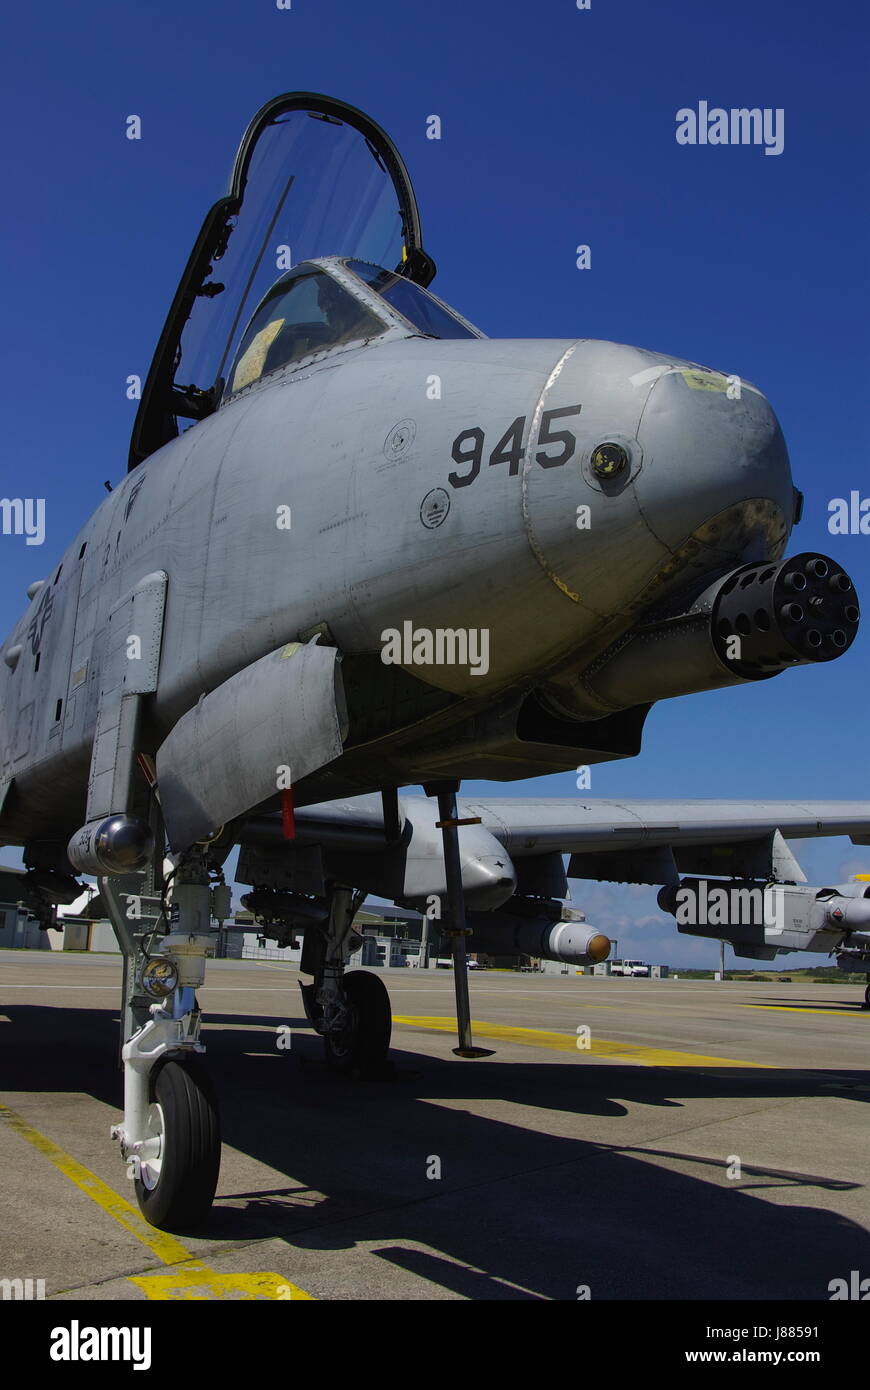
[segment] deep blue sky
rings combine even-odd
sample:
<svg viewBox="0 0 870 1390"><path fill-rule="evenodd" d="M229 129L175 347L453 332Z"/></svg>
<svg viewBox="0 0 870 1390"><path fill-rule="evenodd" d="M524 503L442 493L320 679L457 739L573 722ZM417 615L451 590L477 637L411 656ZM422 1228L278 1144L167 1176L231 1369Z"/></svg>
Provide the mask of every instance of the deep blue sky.
<svg viewBox="0 0 870 1390"><path fill-rule="evenodd" d="M807 507L790 549L822 549L843 562L866 593L870 537L828 535L827 502L856 488L870 496L868 398L868 25L860 7L847 1L735 0L727 6L646 0L593 0L587 13L570 0L444 0L433 6L386 0L297 0L284 12L270 0L155 0L136 5L115 2L11 9L4 20L5 62L0 94L5 140L3 441L0 495L45 497L48 537L42 550L0 535L0 629L7 631L23 607L25 584L43 574L103 495L103 480L123 475L134 406L125 399L125 376L145 372L172 293L205 210L223 192L238 139L254 110L277 92L303 88L341 97L369 112L398 142L416 186L427 246L439 265L434 288L492 336L602 337L666 351L734 372L762 386L780 416ZM864 717L870 673L866 636L837 665L791 672L769 683L663 703L651 713L640 759L594 769L592 794L865 798L869 792ZM767 157L759 147L681 148L674 140L676 110L704 99L712 105L785 108L785 152ZM596 889L588 896L601 927L618 926L625 951L671 960L709 959L715 947L681 942L649 925L630 934L630 921L650 911L646 897L633 909L624 890ZM832 840L803 852L810 877L823 880L870 868L870 853ZM535 790L571 795L572 776L535 783ZM573 250L580 241L592 246L592 270L576 270ZM144 122L141 142L125 139L125 118L135 112ZM442 117L442 141L425 139L426 116Z"/></svg>

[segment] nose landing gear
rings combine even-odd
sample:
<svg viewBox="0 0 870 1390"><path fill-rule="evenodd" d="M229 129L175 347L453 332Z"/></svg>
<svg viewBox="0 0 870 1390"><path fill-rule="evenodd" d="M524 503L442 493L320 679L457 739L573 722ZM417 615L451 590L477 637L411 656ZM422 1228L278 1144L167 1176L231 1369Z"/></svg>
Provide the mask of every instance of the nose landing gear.
<svg viewBox="0 0 870 1390"><path fill-rule="evenodd" d="M124 1118L111 1132L119 1144L143 1215L153 1225L168 1231L184 1232L200 1225L211 1207L219 1175L221 1144L217 1102L201 1058L200 1015L195 990L204 980L206 958L214 953L215 934L211 932L211 893L204 851L195 848L179 864L174 878L170 934L160 939L157 933L163 919L159 898L145 893L141 878L102 878L99 887L125 958L123 1018ZM142 927L143 915L146 928L133 932L130 917ZM151 902L154 915L141 911Z"/></svg>

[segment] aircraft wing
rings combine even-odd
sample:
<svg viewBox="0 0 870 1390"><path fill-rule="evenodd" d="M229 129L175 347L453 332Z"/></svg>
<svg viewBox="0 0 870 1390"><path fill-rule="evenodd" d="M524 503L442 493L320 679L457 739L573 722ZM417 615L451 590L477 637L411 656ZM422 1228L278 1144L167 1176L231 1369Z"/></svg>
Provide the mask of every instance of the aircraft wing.
<svg viewBox="0 0 870 1390"><path fill-rule="evenodd" d="M472 853L476 836L480 854L485 852L484 838L502 848L513 862L547 859L552 867L555 857L570 854L568 877L655 884L670 883L680 872L805 882L804 876L784 840L848 835L855 844L870 844L870 801L786 801L687 799L605 799L580 797L574 798L459 798L458 815L481 824L462 829L460 838ZM297 811L296 834L299 844L317 844L325 851L357 857L392 852L379 795L371 795L306 806ZM441 836L433 836L437 816L433 799L418 795L400 795L393 847L415 841L422 855L424 839L434 849ZM280 843L280 820L264 816L248 824L241 838L250 843Z"/></svg>
<svg viewBox="0 0 870 1390"><path fill-rule="evenodd" d="M870 801L779 801L700 799L489 798L460 801L465 813L479 814L486 826L512 853L522 854L554 849L579 852L617 847L640 847L649 843L694 844L723 837L744 840L779 829L786 838L849 835L857 843L870 842Z"/></svg>
<svg viewBox="0 0 870 1390"><path fill-rule="evenodd" d="M760 860L782 854L781 840L846 835L856 844L870 844L870 802L844 801L782 801L681 799L491 798L463 801L463 815L476 815L513 858L556 852L571 855L568 877L597 878L634 882L657 883L668 881L656 872L666 864L661 851L672 851L678 869L684 872L733 873L764 877L778 866Z"/></svg>
<svg viewBox="0 0 870 1390"><path fill-rule="evenodd" d="M847 835L857 844L870 845L870 801L617 800L578 798L470 798L458 800L459 852L465 898L478 949L504 952L506 940L524 954L583 963L598 938L590 924L566 922L563 907L568 878L660 885L659 906L676 916L678 929L692 935L725 937L738 955L771 960L780 950L845 951L852 969L870 962L870 899L865 882L823 888L811 887L786 840ZM444 895L438 814L434 800L420 795L402 795L394 812L385 818L380 796L366 796L301 808L297 813L295 852L281 837L281 821L266 816L243 827L240 881L295 888L298 879L275 877L279 865L309 848L317 855L318 871L397 901L420 906ZM739 884L736 904L715 921L681 917L680 893L707 903L708 889ZM743 920L745 885L753 883L756 897L769 896L765 920Z"/></svg>

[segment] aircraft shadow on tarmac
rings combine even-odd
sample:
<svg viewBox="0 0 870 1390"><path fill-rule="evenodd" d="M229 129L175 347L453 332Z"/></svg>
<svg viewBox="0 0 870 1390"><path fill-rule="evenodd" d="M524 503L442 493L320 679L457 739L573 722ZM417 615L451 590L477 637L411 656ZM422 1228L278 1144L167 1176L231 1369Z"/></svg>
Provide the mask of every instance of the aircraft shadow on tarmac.
<svg viewBox="0 0 870 1390"><path fill-rule="evenodd" d="M226 1162L215 1208L199 1235L210 1242L276 1239L307 1250L342 1251L364 1242L386 1265L384 1287L395 1287L395 1270L417 1274L439 1289L474 1299L569 1299L585 1284L594 1298L827 1299L830 1280L870 1271L870 1234L855 1222L825 1208L825 1193L863 1188L863 1171L852 1180L757 1165L744 1151L741 1181L728 1181L725 1160L684 1154L669 1146L687 1102L697 1099L832 1097L831 1071L746 1068L658 1068L562 1059L551 1062L460 1062L451 1055L446 1034L441 1058L415 1053L413 1034L394 1038L393 1067L382 1080L350 1080L328 1073L315 1035L294 1034L289 1053L277 1050L274 1029L283 1023L302 1027L303 1019L209 1014L209 1021L227 1026L207 1032L209 1067L220 1099L224 1143L289 1177L287 1185L247 1192L228 1191ZM4 1005L15 1050L0 1066L0 1088L10 1091L83 1091L119 1109L123 1079L117 1067L117 1011ZM667 1135L654 1130L602 1142L582 1136L583 1117L628 1117L628 1104L674 1111ZM842 1099L870 1100L866 1071L841 1069L834 1084ZM810 1206L778 1205L751 1194L771 1187L805 1188ZM568 1129L575 1117L579 1135L535 1131L534 1109L557 1112L547 1123ZM471 1113L464 1103L495 1106L499 1117ZM425 1176L433 1155L441 1159L441 1180ZM503 1118L510 1105L523 1107L521 1125ZM358 1290L358 1297L384 1297L381 1286ZM713 1124L727 1125L727 1114L715 1114ZM115 1187L124 1187L119 1163Z"/></svg>

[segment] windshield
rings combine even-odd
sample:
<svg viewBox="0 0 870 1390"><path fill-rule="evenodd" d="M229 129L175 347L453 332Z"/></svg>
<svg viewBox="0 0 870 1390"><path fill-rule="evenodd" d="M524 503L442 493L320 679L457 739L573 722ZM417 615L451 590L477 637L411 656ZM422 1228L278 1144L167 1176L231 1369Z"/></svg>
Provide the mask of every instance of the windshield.
<svg viewBox="0 0 870 1390"><path fill-rule="evenodd" d="M332 99L308 93L291 93L268 102L252 120L239 148L228 191L206 214L162 331L144 387L131 442L129 467L133 467L179 433L179 420L202 420L215 409L231 364L238 359L244 326L279 274L314 258L332 255L377 261L425 284L434 276L435 265L422 249L416 201L404 165L387 135L363 113Z"/></svg>
<svg viewBox="0 0 870 1390"><path fill-rule="evenodd" d="M402 223L394 186L358 132L349 126L315 118L306 111L293 111L277 119L260 137L251 160L244 206L214 273L224 289L206 302L207 311L190 321L183 335L175 379L207 387L223 375L241 327L280 269L317 256L342 253L350 244L377 255L390 264L402 259Z"/></svg>
<svg viewBox="0 0 870 1390"><path fill-rule="evenodd" d="M280 278L272 288L256 312L243 338L228 379L226 397L279 369L329 348L366 340L385 331L386 324L325 272L301 268Z"/></svg>
<svg viewBox="0 0 870 1390"><path fill-rule="evenodd" d="M377 292L399 313L407 319L425 335L444 339L473 338L477 336L474 331L431 295L408 280L377 265L361 260L347 260L346 264L356 275Z"/></svg>

